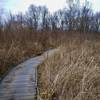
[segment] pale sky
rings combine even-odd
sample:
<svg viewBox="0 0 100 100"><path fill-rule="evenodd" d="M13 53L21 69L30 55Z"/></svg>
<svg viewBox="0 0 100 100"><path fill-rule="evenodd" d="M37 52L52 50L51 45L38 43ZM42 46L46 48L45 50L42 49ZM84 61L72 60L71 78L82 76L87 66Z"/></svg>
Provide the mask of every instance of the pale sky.
<svg viewBox="0 0 100 100"><path fill-rule="evenodd" d="M8 10L9 12L9 9L12 13L25 12L28 8L30 4L33 4L39 6L39 5L44 6L44 5L48 8L50 12L54 12L60 9L63 9L66 5L66 0L0 0L0 8L4 8ZM88 0L91 1L93 5L93 9L96 11L100 11L100 0ZM81 0L82 3L84 0Z"/></svg>

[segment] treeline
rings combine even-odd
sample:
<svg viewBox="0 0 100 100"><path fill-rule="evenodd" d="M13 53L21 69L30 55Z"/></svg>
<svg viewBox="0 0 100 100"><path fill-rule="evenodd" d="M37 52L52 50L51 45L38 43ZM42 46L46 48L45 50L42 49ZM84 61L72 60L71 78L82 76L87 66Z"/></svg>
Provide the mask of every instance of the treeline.
<svg viewBox="0 0 100 100"><path fill-rule="evenodd" d="M87 2L82 6L80 6L79 0L75 0L75 2L73 2L69 3L67 7L61 10L54 12L56 13L51 14L45 6L40 6L38 7L34 5L31 5L28 10L25 14L21 13L14 15L10 13L9 14L4 21L4 18L2 21L2 15L0 18L0 33L4 32L4 37L3 37L5 40L5 36L8 34L6 33L15 33L12 35L20 33L27 33L29 34L35 32L54 32L58 31L62 32L67 31L73 31L73 30L86 33L87 32L99 32L100 30L100 12L94 13L91 8L88 2ZM15 37L18 38L20 37ZM9 35L8 37L10 37Z"/></svg>
<svg viewBox="0 0 100 100"><path fill-rule="evenodd" d="M36 5L31 5L25 15L24 15L21 13L20 13L16 15L9 14L8 18L7 19L4 23L5 28L12 28L12 26L16 28L16 27L20 26L22 28L27 27L33 30L58 30L56 29L61 30L78 30L88 32L86 31L90 31L94 32L93 31L97 32L99 31L100 23L100 12L94 14L91 8L90 7L88 2L84 3L86 4L82 6L79 5L79 1L78 3L77 0L75 1L77 2L74 2L68 5L68 7L62 10L60 10L54 13L55 14L50 14L50 11L49 13L48 8L39 6L40 7L34 6ZM0 20L0 28L2 28L2 23Z"/></svg>

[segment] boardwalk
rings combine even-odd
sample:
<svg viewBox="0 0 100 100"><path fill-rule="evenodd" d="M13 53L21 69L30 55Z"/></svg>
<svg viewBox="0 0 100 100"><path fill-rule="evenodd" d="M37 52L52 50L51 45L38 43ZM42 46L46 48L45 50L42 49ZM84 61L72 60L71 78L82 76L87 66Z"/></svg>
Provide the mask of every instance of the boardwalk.
<svg viewBox="0 0 100 100"><path fill-rule="evenodd" d="M55 50L51 50L47 52L46 51L43 55L36 57L32 58L26 61L21 64L20 64L13 69L4 79L1 83L0 86L0 100L34 100L36 99L36 95L37 81L36 83L37 79L36 80L37 76L37 72L36 74L37 66L44 61L47 56L47 55L51 55Z"/></svg>

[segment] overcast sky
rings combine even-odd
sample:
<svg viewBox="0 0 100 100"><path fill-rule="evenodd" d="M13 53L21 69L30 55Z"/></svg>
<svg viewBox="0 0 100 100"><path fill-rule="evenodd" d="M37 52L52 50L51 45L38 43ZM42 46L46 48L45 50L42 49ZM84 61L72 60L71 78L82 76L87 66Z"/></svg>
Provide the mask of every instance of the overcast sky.
<svg viewBox="0 0 100 100"><path fill-rule="evenodd" d="M48 7L51 13L52 12L53 12L59 9L60 9L64 8L66 4L66 0L0 0L0 8L3 8L9 11L9 10L13 13L21 12L25 12L28 8L30 4L33 4L38 6L39 5L44 5ZM100 11L100 0L88 0L91 1L93 5L93 9L96 11ZM84 0L81 0L82 3Z"/></svg>

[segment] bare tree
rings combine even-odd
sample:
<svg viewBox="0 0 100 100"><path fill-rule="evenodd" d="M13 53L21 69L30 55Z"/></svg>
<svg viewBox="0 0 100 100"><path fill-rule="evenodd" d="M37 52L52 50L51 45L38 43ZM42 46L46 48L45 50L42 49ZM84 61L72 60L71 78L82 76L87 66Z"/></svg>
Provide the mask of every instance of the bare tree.
<svg viewBox="0 0 100 100"><path fill-rule="evenodd" d="M30 19L28 19L32 28L35 30L37 30L38 26L39 14L38 7L37 7L33 5L32 4L29 8L28 17Z"/></svg>
<svg viewBox="0 0 100 100"><path fill-rule="evenodd" d="M96 32L99 32L100 26L100 12L98 13L96 13L95 18L95 22L94 23L96 28Z"/></svg>

